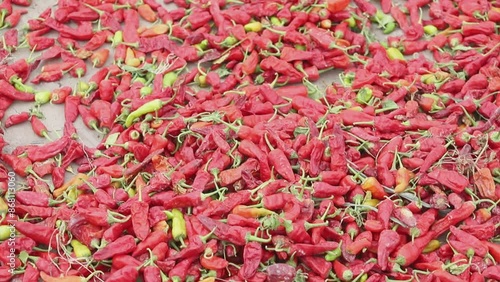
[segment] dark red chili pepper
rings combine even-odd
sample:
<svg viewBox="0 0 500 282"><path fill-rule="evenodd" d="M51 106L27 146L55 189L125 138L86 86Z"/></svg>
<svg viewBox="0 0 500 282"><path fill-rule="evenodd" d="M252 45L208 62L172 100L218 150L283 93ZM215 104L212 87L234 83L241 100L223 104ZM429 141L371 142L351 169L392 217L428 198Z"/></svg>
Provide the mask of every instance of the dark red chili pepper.
<svg viewBox="0 0 500 282"><path fill-rule="evenodd" d="M216 207L212 209L207 209L204 213L204 215L208 215L209 216L227 214L233 210L236 206L245 204L249 202L250 200L251 195L250 191L246 190L242 190L237 192L229 194L225 200L219 205Z"/></svg>
<svg viewBox="0 0 500 282"><path fill-rule="evenodd" d="M16 204L16 212L18 212L25 215L30 214L28 215L34 217L47 218L53 216L54 213L52 208L50 207L43 207L27 205L18 204L17 206Z"/></svg>
<svg viewBox="0 0 500 282"><path fill-rule="evenodd" d="M205 216L199 215L198 214L197 219L209 230L214 230L215 228L214 234L218 237L222 239L230 242L236 245L242 246L247 244L245 238L247 231L245 228L237 226L231 226Z"/></svg>
<svg viewBox="0 0 500 282"><path fill-rule="evenodd" d="M332 269L332 264L323 258L322 257L306 256L308 257L303 257L299 260L303 263L322 278L324 279L328 278L329 274Z"/></svg>
<svg viewBox="0 0 500 282"><path fill-rule="evenodd" d="M469 245L474 251L474 254L479 256L484 257L488 251L488 250L487 246L484 246L480 240L474 236L454 226L450 226L450 228L451 234L455 235L458 240Z"/></svg>

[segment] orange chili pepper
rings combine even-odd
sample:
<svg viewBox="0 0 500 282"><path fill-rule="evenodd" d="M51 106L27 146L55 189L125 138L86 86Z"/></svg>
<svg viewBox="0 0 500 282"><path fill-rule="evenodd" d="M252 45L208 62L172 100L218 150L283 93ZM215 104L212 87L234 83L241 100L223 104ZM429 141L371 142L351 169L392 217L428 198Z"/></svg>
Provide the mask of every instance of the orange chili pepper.
<svg viewBox="0 0 500 282"><path fill-rule="evenodd" d="M195 129L199 129L204 128L208 126L210 126L214 123L210 122L205 122L201 121L199 122L195 122L191 124L190 128L191 130Z"/></svg>
<svg viewBox="0 0 500 282"><path fill-rule="evenodd" d="M408 186L410 181L414 176L414 173L404 167L402 167L397 171L396 176L396 180L395 193L403 193Z"/></svg>
<svg viewBox="0 0 500 282"><path fill-rule="evenodd" d="M93 273L88 277L74 276L54 277L51 276L42 271L41 270L40 275L41 279L45 282L83 282L90 281L90 277L103 272L97 271Z"/></svg>
<svg viewBox="0 0 500 282"><path fill-rule="evenodd" d="M153 231L163 231L168 232L169 228L169 226L166 220L164 220L157 222L153 227Z"/></svg>
<svg viewBox="0 0 500 282"><path fill-rule="evenodd" d="M148 28L147 28L140 32L140 37L153 37L158 35L165 34L169 31L169 26L165 24L158 24Z"/></svg>
<svg viewBox="0 0 500 282"><path fill-rule="evenodd" d="M495 191L495 185L493 177L489 168L485 167L480 169L475 173L473 177L475 186L476 186L479 191L479 193L482 197L490 199L496 202L497 198Z"/></svg>
<svg viewBox="0 0 500 282"><path fill-rule="evenodd" d="M134 51L130 48L127 48L126 50L125 63L126 65L134 67L138 67L141 63L140 59L136 58Z"/></svg>
<svg viewBox="0 0 500 282"><path fill-rule="evenodd" d="M155 11L147 4L142 4L137 7L137 10L140 16L145 20L149 22L155 22L157 19L157 15Z"/></svg>
<svg viewBox="0 0 500 282"><path fill-rule="evenodd" d="M85 183L89 176L83 173L79 173L76 175L60 187L54 190L53 192L53 196L57 198L58 197L64 193L67 189L73 186L77 187Z"/></svg>
<svg viewBox="0 0 500 282"><path fill-rule="evenodd" d="M371 192L373 198L381 200L387 195L379 181L374 177L369 177L365 179L361 185L361 187L363 190Z"/></svg>
<svg viewBox="0 0 500 282"><path fill-rule="evenodd" d="M160 155L157 155L152 158L152 160L153 166L156 171L168 171L172 169L173 168L171 164L168 162L168 158Z"/></svg>
<svg viewBox="0 0 500 282"><path fill-rule="evenodd" d="M246 218L258 218L258 217L270 215L274 213L273 211L264 208L248 207L250 206L241 205L237 205L237 206L233 208L232 213Z"/></svg>
<svg viewBox="0 0 500 282"><path fill-rule="evenodd" d="M103 66L106 62L109 56L110 51L108 50L110 49L103 48L94 52L90 58L92 62L94 67L99 68Z"/></svg>

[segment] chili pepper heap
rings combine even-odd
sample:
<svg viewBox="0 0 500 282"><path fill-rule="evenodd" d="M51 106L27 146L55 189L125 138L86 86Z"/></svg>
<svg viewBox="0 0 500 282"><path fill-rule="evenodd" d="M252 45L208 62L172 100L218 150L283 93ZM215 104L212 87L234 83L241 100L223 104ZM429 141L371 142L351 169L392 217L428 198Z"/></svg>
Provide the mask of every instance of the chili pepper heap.
<svg viewBox="0 0 500 282"><path fill-rule="evenodd" d="M0 281L326 281L499 281L500 165L498 156L500 147L500 38L497 27L500 17L500 4L490 1L413 0L401 2L382 0L376 5L366 0L281 1L158 0L63 0L38 14L23 9L32 1L3 0L0 5L0 27L5 29L0 57L0 117L5 125L0 136L1 182ZM38 139L37 144L13 144L7 134L23 125L31 127ZM64 127L55 129L43 113L51 109L64 111ZM101 138L95 147L84 143L80 137L91 130ZM75 82L49 91L42 88L65 77ZM317 85L335 70L339 77L321 90ZM26 33L18 32L17 23L26 23ZM377 41L373 31L386 35ZM21 104L26 110L13 112ZM86 128L76 126L80 118ZM30 56L21 56L23 48Z"/></svg>

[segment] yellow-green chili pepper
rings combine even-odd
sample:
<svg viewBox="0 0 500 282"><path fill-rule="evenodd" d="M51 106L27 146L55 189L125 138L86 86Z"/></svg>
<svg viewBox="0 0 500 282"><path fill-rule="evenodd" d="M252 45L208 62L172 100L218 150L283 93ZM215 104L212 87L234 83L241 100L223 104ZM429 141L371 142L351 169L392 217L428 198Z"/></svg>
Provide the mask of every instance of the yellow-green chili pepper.
<svg viewBox="0 0 500 282"><path fill-rule="evenodd" d="M13 80L14 86L16 89L22 92L33 93L35 92L35 89L33 87L23 84L19 78Z"/></svg>
<svg viewBox="0 0 500 282"><path fill-rule="evenodd" d="M48 103L51 99L51 92L49 91L40 91L35 93L35 103L39 105Z"/></svg>
<svg viewBox="0 0 500 282"><path fill-rule="evenodd" d="M404 62L405 58L404 56L401 52L401 51L396 48L392 47L390 47L386 49L387 54L390 60L396 60L394 59L403 60Z"/></svg>
<svg viewBox="0 0 500 282"><path fill-rule="evenodd" d="M133 123L135 119L140 117L148 113L154 112L159 110L164 106L164 102L160 99L154 99L144 104L134 111L129 114L126 119L124 124L126 127L130 127Z"/></svg>
<svg viewBox="0 0 500 282"><path fill-rule="evenodd" d="M282 26L283 24L283 23L278 17L274 16L270 18L271 24L274 26Z"/></svg>
<svg viewBox="0 0 500 282"><path fill-rule="evenodd" d="M176 80L177 80L178 76L179 75L175 72L167 72L169 73L165 73L163 77L162 84L163 88L172 87Z"/></svg>
<svg viewBox="0 0 500 282"><path fill-rule="evenodd" d="M388 34L393 32L394 31L396 27L396 23L394 22L390 22L386 24L384 29L383 32L384 34Z"/></svg>
<svg viewBox="0 0 500 282"><path fill-rule="evenodd" d="M151 94L153 90L151 87L147 86L143 86L140 90L140 93L141 97L147 96Z"/></svg>
<svg viewBox="0 0 500 282"><path fill-rule="evenodd" d="M89 248L81 243L77 240L73 239L70 243L72 247L76 257L79 258L89 257L91 256L91 252Z"/></svg>
<svg viewBox="0 0 500 282"><path fill-rule="evenodd" d="M427 25L423 27L425 34L430 35L434 35L438 33L438 30L436 26L432 25Z"/></svg>
<svg viewBox="0 0 500 282"><path fill-rule="evenodd" d="M261 31L263 27L261 22L253 22L246 24L244 27L245 31L250 32L259 32Z"/></svg>
<svg viewBox="0 0 500 282"><path fill-rule="evenodd" d="M123 32L120 30L116 32L115 33L112 39L112 46L114 47L118 45L123 42Z"/></svg>
<svg viewBox="0 0 500 282"><path fill-rule="evenodd" d="M356 101L361 104L368 104L373 96L373 92L370 88L364 87L358 91L358 92L356 96Z"/></svg>
<svg viewBox="0 0 500 282"><path fill-rule="evenodd" d="M184 219L183 215L181 211L177 209L173 209L171 213L172 213L172 237L177 241L182 241L187 236L186 227L186 223Z"/></svg>
<svg viewBox="0 0 500 282"><path fill-rule="evenodd" d="M11 232L11 228L15 228L8 225L0 225L0 241L2 241L7 240L10 236Z"/></svg>

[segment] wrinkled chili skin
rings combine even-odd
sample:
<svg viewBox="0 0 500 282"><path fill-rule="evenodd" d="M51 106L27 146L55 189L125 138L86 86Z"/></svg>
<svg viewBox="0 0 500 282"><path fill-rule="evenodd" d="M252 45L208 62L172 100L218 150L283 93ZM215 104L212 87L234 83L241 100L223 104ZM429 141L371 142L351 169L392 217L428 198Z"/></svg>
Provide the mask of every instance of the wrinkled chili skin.
<svg viewBox="0 0 500 282"><path fill-rule="evenodd" d="M249 279L255 275L259 264L262 258L262 247L260 243L256 242L250 242L245 245L243 252L243 256L244 262L242 267L237 275L243 279Z"/></svg>
<svg viewBox="0 0 500 282"><path fill-rule="evenodd" d="M75 280L90 279L110 281L202 281L223 280L230 277L244 281L324 281L334 274L339 281L423 280L462 281L498 280L499 249L493 242L498 233L499 164L495 157L500 146L500 73L498 66L500 47L495 23L500 19L500 7L491 1L410 0L401 6L382 0L379 7L367 0L283 1L206 1L164 0L170 9L152 0L86 1L61 0L27 21L27 33L12 28L28 16L20 6L30 6L31 0L8 0L0 2L0 27L5 29L0 56L0 117L7 116L0 132L0 158L7 166L1 170L0 229L1 280ZM38 141L31 145L15 144L8 138L15 125L28 121ZM8 272L9 222L16 223L15 253L15 279ZM63 104L64 129L52 126L45 103ZM77 84L46 92L47 82L56 82L69 75L78 80ZM337 80L328 82L325 91L318 84L330 68L343 69ZM87 143L79 119L99 140L94 147ZM85 258L93 272L75 266L66 256ZM10 59L11 53L26 47L33 51L29 58ZM369 31L378 28L388 37L374 39ZM17 198L8 195L15 181ZM421 18L420 11L428 11L428 16Z"/></svg>

